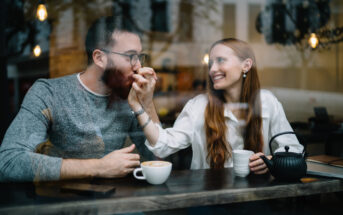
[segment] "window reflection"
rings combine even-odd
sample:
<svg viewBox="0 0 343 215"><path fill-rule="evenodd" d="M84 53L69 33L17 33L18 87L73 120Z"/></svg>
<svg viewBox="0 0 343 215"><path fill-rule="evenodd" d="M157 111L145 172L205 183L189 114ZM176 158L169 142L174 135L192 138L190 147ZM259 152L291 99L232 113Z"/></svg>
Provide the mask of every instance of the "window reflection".
<svg viewBox="0 0 343 215"><path fill-rule="evenodd" d="M342 50L343 2L337 0L327 1L323 0L317 1L239 0L192 0L148 0L126 1L99 0L85 1L76 0L62 1L46 1L45 5L48 13L47 19L42 22L37 20L36 13L38 2L15 0L3 3L8 10L5 30L6 38L7 76L4 80L9 84L6 94L10 97L10 112L5 115L11 119L18 110L27 90L36 79L43 77L53 78L83 71L87 65L84 47L84 39L88 28L93 21L101 16L115 15L121 17L121 25L138 27L142 32L144 50L151 56L148 63L157 73L159 78L155 94L156 105L166 126L170 126L187 100L200 92L205 92L205 84L207 77L207 67L202 61L212 42L222 37L235 37L250 42L256 54L262 86L271 89L282 103L289 121L308 123L310 117L315 117L314 107L325 107L336 124L342 123L343 117L343 89ZM308 40L312 32L317 34L319 42L316 50L309 48ZM32 51L38 45L41 49L41 54L35 58Z"/></svg>

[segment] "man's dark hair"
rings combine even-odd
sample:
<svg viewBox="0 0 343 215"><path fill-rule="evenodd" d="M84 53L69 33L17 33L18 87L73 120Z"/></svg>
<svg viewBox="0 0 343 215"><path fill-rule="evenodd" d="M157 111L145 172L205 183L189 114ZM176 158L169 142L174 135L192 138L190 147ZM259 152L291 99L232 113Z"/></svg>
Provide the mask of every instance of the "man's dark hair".
<svg viewBox="0 0 343 215"><path fill-rule="evenodd" d="M93 59L92 54L95 49L102 49L115 45L116 41L112 37L113 32L127 32L137 34L139 37L141 32L131 23L129 24L123 25L121 21L122 21L120 17L110 16L108 17L102 17L96 20L91 26L88 31L86 36L85 45L88 61L88 65L93 64Z"/></svg>

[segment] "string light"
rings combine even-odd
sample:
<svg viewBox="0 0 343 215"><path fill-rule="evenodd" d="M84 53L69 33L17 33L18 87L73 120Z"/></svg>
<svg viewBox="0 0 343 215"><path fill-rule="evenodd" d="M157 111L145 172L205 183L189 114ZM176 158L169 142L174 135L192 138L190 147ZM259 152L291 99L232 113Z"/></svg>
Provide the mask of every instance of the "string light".
<svg viewBox="0 0 343 215"><path fill-rule="evenodd" d="M318 43L319 43L318 38L315 33L311 33L311 35L308 41L309 45L314 49L317 47Z"/></svg>
<svg viewBox="0 0 343 215"><path fill-rule="evenodd" d="M37 10L37 14L36 14L38 19L41 21L45 21L43 20L47 19L48 14L45 6L43 3L40 3L38 6Z"/></svg>
<svg viewBox="0 0 343 215"><path fill-rule="evenodd" d="M39 57L41 53L41 49L39 45L36 45L33 50L33 54L35 57Z"/></svg>
<svg viewBox="0 0 343 215"><path fill-rule="evenodd" d="M206 64L206 66L209 62L209 55L206 53L203 58L203 64Z"/></svg>

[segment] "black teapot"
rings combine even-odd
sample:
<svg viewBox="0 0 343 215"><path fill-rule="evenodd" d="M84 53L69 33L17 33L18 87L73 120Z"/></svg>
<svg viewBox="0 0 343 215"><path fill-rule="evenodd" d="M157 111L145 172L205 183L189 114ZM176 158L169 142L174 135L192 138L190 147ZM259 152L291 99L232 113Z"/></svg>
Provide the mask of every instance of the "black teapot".
<svg viewBox="0 0 343 215"><path fill-rule="evenodd" d="M272 155L272 159L270 160L264 156L259 156L263 160L267 166L270 172L277 180L284 181L294 181L299 179L306 175L307 165L305 159L305 149L300 153L289 152L289 146L285 146L285 152L278 152L273 154L271 145L273 140L277 137L281 135L288 134L296 134L292 131L287 131L289 132L284 132L277 134L271 138L269 144L269 148Z"/></svg>

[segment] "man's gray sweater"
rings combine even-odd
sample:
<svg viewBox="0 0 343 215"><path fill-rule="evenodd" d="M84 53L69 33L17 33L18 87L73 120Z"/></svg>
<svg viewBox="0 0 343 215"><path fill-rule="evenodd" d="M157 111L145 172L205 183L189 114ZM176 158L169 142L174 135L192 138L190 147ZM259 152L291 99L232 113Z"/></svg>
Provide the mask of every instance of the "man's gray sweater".
<svg viewBox="0 0 343 215"><path fill-rule="evenodd" d="M75 74L61 78L51 79L41 79L35 82L25 97L19 112L8 129L0 148L0 181L26 181L59 180L62 158L76 158L80 159L95 158L100 158L114 150L122 148L128 135L135 144L143 157L152 159L152 154L144 145L145 137L136 119L132 113L127 101L118 101L108 108L108 97L94 94L85 88Z"/></svg>

